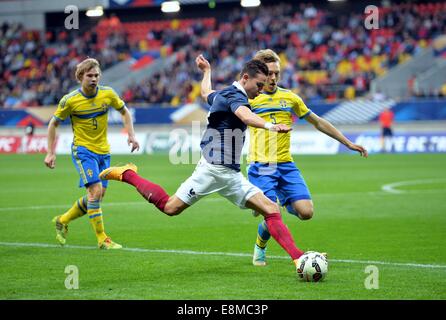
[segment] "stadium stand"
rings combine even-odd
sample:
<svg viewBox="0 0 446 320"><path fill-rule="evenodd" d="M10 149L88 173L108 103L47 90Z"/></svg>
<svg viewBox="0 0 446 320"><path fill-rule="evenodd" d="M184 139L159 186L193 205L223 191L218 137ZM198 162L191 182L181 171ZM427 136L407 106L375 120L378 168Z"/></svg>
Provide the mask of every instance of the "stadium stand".
<svg viewBox="0 0 446 320"><path fill-rule="evenodd" d="M76 84L73 73L75 65L87 56L97 57L105 69L129 57L130 48L126 35L122 31L110 33L99 46L96 31L70 32L64 31L60 32L50 31L43 33L33 30L25 30L22 25L4 23L1 27L1 44L0 49L2 58L0 66L0 71L2 75L0 82L0 106L7 108L22 108L30 106L37 106L57 104L59 100L72 86Z"/></svg>
<svg viewBox="0 0 446 320"><path fill-rule="evenodd" d="M213 81L217 88L235 78L242 62L250 58L257 49L268 47L280 52L283 66L282 86L291 88L309 102L334 101L341 99L351 99L368 94L372 80L384 75L390 69L421 53L439 35L446 33L446 3L439 2L427 4L401 3L381 8L380 30L365 30L362 24L363 12L339 15L324 8L302 3L296 5L285 3L248 10L235 9L225 16L182 19L121 22L116 15L100 20L96 27L83 32L49 31L43 33L24 29L21 25L5 24L1 27L1 74L0 105L5 108L15 108L55 104L75 83L72 71L76 63L87 56L98 57L104 70L118 62L130 59L137 60L131 70L138 69L162 57L177 53L177 61L142 82L131 83L120 93L127 102L164 103L174 106L196 101L199 94L198 83L200 76L192 62L197 53L204 52L214 66ZM440 86L436 92L416 92L417 85L410 93L415 96L442 96L445 90Z"/></svg>
<svg viewBox="0 0 446 320"><path fill-rule="evenodd" d="M445 3L425 4L402 4L380 9L383 14L382 23L379 30L365 30L361 24L363 14L355 14L336 17L325 10L316 8L310 4L301 4L298 10L293 10L291 4L283 4L248 12L235 10L226 21L219 21L218 26L215 30L197 34L195 29L190 30L190 41L180 49L185 52L186 57L170 68L156 75L155 80L151 79L139 84L133 85L127 92L138 92L135 96L128 95L130 101L170 102L175 105L194 101L198 94L197 83L191 83L184 74L192 75L195 80L199 78L194 65L184 63L200 52L205 52L215 67L213 79L217 87L233 80L241 63L251 57L258 48L248 44L255 43L262 47L272 48L282 53L283 70L282 84L293 89L306 99L313 101L323 100L351 99L365 94L370 90L370 81L384 74L391 68L419 54L430 45L435 37L445 32L446 8ZM168 83L174 90L162 86L155 89L155 97L150 96L155 83ZM171 74L178 75L172 79Z"/></svg>

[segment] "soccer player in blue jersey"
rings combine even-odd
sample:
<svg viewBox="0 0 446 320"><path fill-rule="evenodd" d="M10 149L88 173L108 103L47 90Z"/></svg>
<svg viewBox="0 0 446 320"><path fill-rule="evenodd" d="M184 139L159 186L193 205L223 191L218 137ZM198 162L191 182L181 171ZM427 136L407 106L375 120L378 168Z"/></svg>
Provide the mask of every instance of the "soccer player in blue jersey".
<svg viewBox="0 0 446 320"><path fill-rule="evenodd" d="M290 150L290 133L280 135L250 126L250 145L248 157L249 168L248 177L250 182L261 189L268 198L274 202L278 200L281 205L286 207L288 212L303 220L311 219L313 215L313 204L309 190L301 173L294 163ZM308 108L300 97L291 91L277 86L280 79L280 58L274 51L267 49L256 52L254 58L265 63L269 68L268 78L261 94L249 101L253 112L265 120L277 124L292 125L292 113L309 122L318 130L342 143L350 149L359 152L361 156L367 157L367 151L364 147L355 144L350 141L338 130L326 120L318 116ZM262 221L258 226L258 231L252 263L256 266L266 266L266 245L271 236L267 225ZM202 90L207 91L211 90L210 77L202 81ZM209 69L210 74L210 65L205 66Z"/></svg>
<svg viewBox="0 0 446 320"><path fill-rule="evenodd" d="M297 248L289 231L282 221L278 205L266 197L261 190L249 182L240 172L240 159L247 125L281 134L287 133L291 129L286 125L268 122L251 112L248 100L256 97L261 91L267 79L268 68L262 61L252 60L245 64L240 74L240 79L221 91L202 91L202 96L210 106L207 128L201 140L202 156L193 173L179 188L174 196L169 196L161 187L139 176L135 164L129 164L119 167L112 167L101 172L100 179L122 181L134 186L143 197L164 213L170 216L177 215L207 195L217 192L240 208L249 208L263 215L268 229L272 236L288 253L297 267L297 260L304 253ZM211 76L203 65L207 61L200 55L196 60L197 65L204 73L204 79Z"/></svg>
<svg viewBox="0 0 446 320"><path fill-rule="evenodd" d="M64 96L61 100L55 113L48 126L48 152L44 161L49 168L55 168L56 160L55 148L56 130L61 122L70 116L74 137L72 148L72 160L80 176L80 187L86 187L87 194L76 201L68 211L61 215L57 216L53 219L56 229L56 239L61 245L65 245L68 228L68 224L75 219L87 214L95 232L99 249L119 249L123 247L113 241L105 234L101 206L101 201L105 194L108 181L100 181L99 172L110 166L110 148L107 138L108 112L111 107L122 113L124 125L128 133L128 143L131 147L131 152L140 148L135 136L131 115L124 102L112 88L104 86L99 86L101 72L99 62L89 57L77 65L75 75L82 87Z"/></svg>

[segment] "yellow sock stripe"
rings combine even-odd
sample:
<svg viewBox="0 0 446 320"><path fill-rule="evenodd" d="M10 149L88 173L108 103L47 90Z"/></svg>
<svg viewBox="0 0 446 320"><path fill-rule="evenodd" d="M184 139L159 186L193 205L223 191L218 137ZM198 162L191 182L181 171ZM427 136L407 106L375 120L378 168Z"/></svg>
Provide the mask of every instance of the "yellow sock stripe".
<svg viewBox="0 0 446 320"><path fill-rule="evenodd" d="M85 202L86 200L86 196L84 196L77 200L77 205L79 209L84 213L82 214L86 214L87 212L87 207Z"/></svg>
<svg viewBox="0 0 446 320"><path fill-rule="evenodd" d="M267 244L267 240L262 239L258 234L257 236L256 242L257 246L259 246L261 248L265 248Z"/></svg>
<svg viewBox="0 0 446 320"><path fill-rule="evenodd" d="M257 235L256 244L261 248L265 248L269 239L263 239L258 231ZM263 230L268 230L267 226L265 221L262 221L262 227L265 229Z"/></svg>
<svg viewBox="0 0 446 320"><path fill-rule="evenodd" d="M102 214L102 212L101 208L97 208L99 209L89 209L88 212L89 217L92 218L92 216L98 214Z"/></svg>

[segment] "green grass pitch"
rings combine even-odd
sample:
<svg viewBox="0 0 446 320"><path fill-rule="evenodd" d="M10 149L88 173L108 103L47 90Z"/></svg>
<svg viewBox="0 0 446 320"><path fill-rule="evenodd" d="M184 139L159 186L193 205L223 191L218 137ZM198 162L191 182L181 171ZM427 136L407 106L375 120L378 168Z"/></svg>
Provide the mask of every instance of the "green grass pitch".
<svg viewBox="0 0 446 320"><path fill-rule="evenodd" d="M298 281L293 264L283 249L273 239L269 242L267 267L252 267L251 259L259 216L255 219L248 210L241 210L217 195L209 196L176 217L167 217L150 205L129 185L111 182L102 205L107 233L126 249L118 251L101 251L97 249L94 234L87 218L83 217L69 224L68 247L57 247L51 218L62 213L85 191L77 187L78 177L69 156L58 156L56 170L45 169L42 155L0 155L0 299L287 299L446 299L446 154L403 155L377 154L365 159L355 155L318 156L294 157L311 190L315 206L315 214L312 220L302 221L284 212L284 220L292 232L298 246L304 250L325 251L329 253L329 274L323 283L306 283ZM171 165L166 155L112 156L113 163L135 162L141 175L161 184L171 194L192 173L194 165ZM79 290L67 290L65 267L75 265L79 271ZM364 271L369 264L378 267L378 289L366 289L365 283L369 274Z"/></svg>

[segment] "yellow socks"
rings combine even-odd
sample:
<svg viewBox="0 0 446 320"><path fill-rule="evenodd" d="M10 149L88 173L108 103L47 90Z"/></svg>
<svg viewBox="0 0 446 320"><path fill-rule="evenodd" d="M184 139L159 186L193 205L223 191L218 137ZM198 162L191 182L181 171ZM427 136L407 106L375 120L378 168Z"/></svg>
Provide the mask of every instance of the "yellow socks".
<svg viewBox="0 0 446 320"><path fill-rule="evenodd" d="M66 225L70 222L86 214L87 212L87 196L83 196L76 201L71 208L60 217L59 220L61 223Z"/></svg>
<svg viewBox="0 0 446 320"><path fill-rule="evenodd" d="M107 236L104 231L104 227L102 215L102 211L100 205L100 201L98 200L94 200L96 201L87 201L87 211L91 225L92 225L97 237L98 243L102 243L107 237Z"/></svg>

